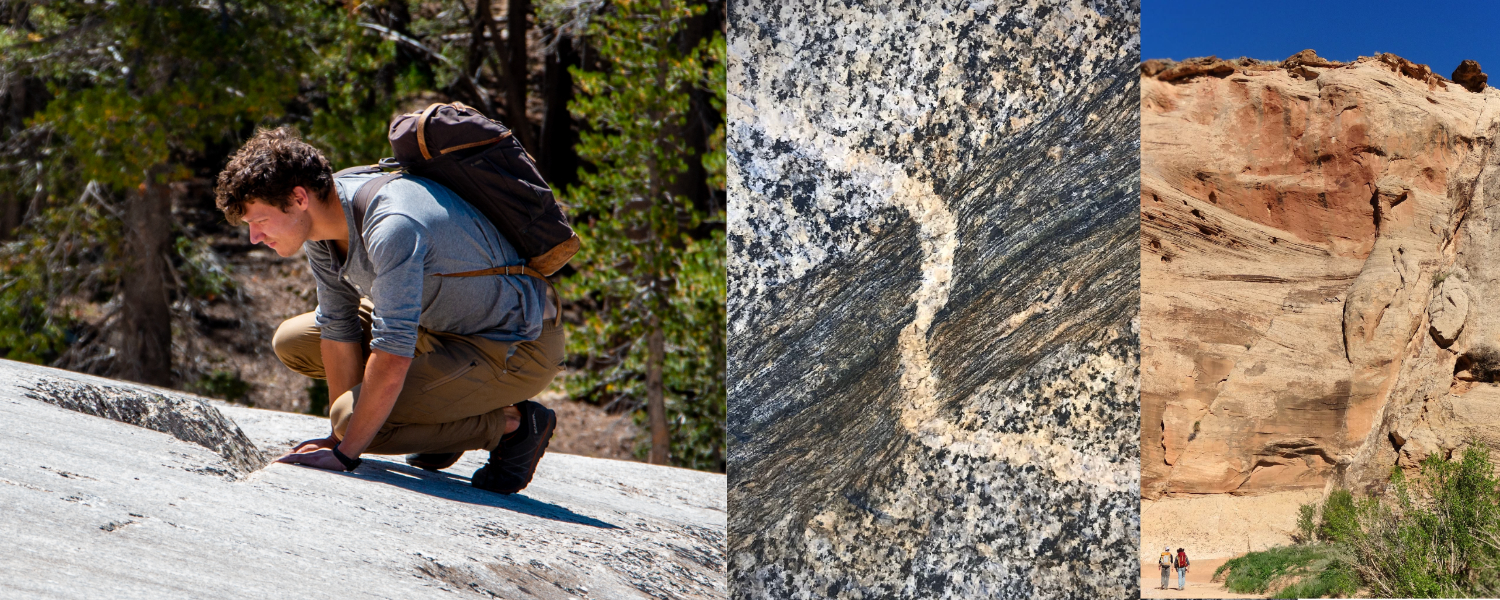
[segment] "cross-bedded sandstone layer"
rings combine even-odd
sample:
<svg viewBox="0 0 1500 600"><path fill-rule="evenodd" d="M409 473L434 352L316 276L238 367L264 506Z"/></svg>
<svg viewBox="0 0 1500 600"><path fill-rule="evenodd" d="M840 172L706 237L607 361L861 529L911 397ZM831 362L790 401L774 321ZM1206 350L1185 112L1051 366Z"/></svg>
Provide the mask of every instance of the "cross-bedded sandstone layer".
<svg viewBox="0 0 1500 600"><path fill-rule="evenodd" d="M1480 77L1466 70L1461 75L1475 92L1390 53L1339 64L1306 51L1281 63L1196 59L1179 63L1148 61L1142 67L1142 494L1150 499L1166 494L1254 494L1338 485L1360 488L1382 485L1393 465L1411 466L1431 453L1448 453L1475 439L1500 443L1500 387L1492 370L1500 357L1500 236L1500 158L1493 146L1500 124L1500 93L1474 84Z"/></svg>
<svg viewBox="0 0 1500 600"><path fill-rule="evenodd" d="M731 6L729 94L730 182L729 250L731 581L737 598L836 598L1101 597L1135 594L1137 530L1138 218L1132 201L1138 186L1138 6L1083 2L746 3Z"/></svg>

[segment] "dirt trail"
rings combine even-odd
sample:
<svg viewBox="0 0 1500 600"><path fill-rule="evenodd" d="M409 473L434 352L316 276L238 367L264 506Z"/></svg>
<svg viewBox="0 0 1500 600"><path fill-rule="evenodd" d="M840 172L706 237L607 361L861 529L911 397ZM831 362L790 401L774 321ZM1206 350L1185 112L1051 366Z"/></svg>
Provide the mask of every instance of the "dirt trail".
<svg viewBox="0 0 1500 600"><path fill-rule="evenodd" d="M1191 561L1191 567L1187 575L1187 585L1185 590L1176 590L1178 579L1174 569L1169 581L1172 589L1164 590L1158 589L1161 583L1160 570L1155 561L1142 561L1140 578L1141 598L1264 598L1264 595L1238 594L1231 592L1220 583L1210 581L1214 571L1226 562L1228 558L1217 559L1197 559Z"/></svg>

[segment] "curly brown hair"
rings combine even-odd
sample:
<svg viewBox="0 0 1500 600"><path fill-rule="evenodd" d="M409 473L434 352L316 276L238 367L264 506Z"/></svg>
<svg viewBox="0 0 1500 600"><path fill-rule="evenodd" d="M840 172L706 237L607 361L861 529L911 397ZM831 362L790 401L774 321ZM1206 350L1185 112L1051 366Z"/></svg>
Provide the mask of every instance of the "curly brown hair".
<svg viewBox="0 0 1500 600"><path fill-rule="evenodd" d="M261 129L233 155L223 171L218 175L216 189L216 204L233 226L241 224L246 202L253 200L264 203L285 211L294 188L300 185L311 192L321 202L332 183L332 172L328 161L319 150L301 140L296 131L286 126L274 129Z"/></svg>

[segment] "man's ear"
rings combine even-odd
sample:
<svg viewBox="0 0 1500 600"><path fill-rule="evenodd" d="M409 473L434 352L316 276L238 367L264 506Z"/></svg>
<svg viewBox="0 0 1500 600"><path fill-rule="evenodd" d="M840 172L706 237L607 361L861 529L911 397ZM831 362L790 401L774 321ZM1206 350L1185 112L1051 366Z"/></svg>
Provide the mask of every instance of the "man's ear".
<svg viewBox="0 0 1500 600"><path fill-rule="evenodd" d="M310 191L301 186L295 186L292 191L292 202L301 210L308 210L312 201Z"/></svg>

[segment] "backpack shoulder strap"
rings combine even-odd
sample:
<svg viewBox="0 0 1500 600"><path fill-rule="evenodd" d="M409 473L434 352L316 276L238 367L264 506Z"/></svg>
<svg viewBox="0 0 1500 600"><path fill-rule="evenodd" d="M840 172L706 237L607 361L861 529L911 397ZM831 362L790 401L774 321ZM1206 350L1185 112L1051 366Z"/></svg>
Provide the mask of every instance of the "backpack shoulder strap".
<svg viewBox="0 0 1500 600"><path fill-rule="evenodd" d="M403 173L397 172L392 172L370 180L360 186L351 202L356 226L362 230L365 216L371 201L384 185L400 177ZM374 171L369 172L379 172L378 167Z"/></svg>

